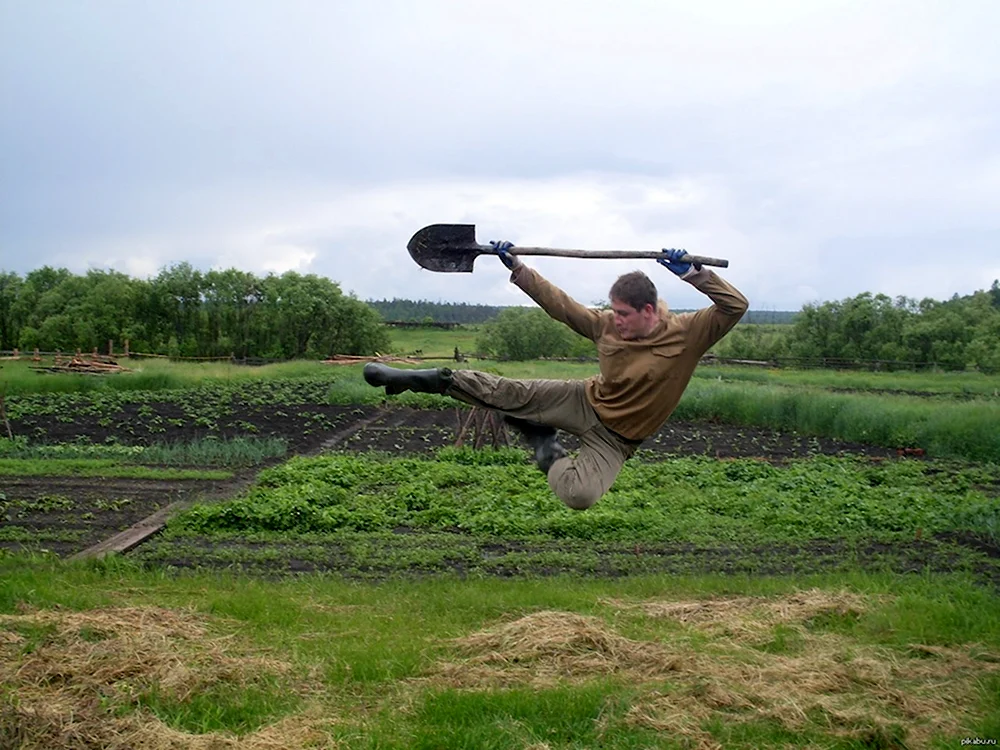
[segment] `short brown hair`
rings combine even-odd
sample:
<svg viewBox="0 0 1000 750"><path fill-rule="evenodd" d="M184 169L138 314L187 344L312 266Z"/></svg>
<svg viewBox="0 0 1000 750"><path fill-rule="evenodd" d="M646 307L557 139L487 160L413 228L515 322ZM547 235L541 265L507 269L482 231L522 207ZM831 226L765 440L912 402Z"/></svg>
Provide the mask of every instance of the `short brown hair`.
<svg viewBox="0 0 1000 750"><path fill-rule="evenodd" d="M658 301L657 291L653 283L646 274L640 271L633 271L619 277L612 286L609 293L610 298L627 304L637 310L643 310L648 303L656 309Z"/></svg>

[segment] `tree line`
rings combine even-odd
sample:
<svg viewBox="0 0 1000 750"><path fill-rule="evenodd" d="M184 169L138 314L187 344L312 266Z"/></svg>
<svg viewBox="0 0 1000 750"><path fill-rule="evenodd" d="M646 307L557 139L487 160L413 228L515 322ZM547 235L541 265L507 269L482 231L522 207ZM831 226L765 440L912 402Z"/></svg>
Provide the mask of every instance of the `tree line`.
<svg viewBox="0 0 1000 750"><path fill-rule="evenodd" d="M0 271L0 350L87 351L129 341L131 351L193 357L231 356L270 359L315 358L338 354L366 355L390 350L391 338L383 319L485 324L477 344L480 353L506 359L593 356L593 346L536 308L384 300L366 303L343 293L337 283L323 277L292 272L261 277L234 269L203 272L181 262L148 279L135 279L114 271L92 270L81 276L47 266L24 275ZM952 368L974 367L989 373L1000 372L1000 282L994 281L990 289L941 301L866 293L842 300L805 305L790 325L738 325L714 350L719 356L752 359L892 361Z"/></svg>
<svg viewBox="0 0 1000 750"><path fill-rule="evenodd" d="M324 277L293 272L262 277L234 269L202 272L183 262L164 269L152 279L136 279L111 270L92 270L83 275L46 266L21 276L11 272L0 272L0 350L85 351L104 350L110 340L121 348L127 340L131 351L189 357L231 356L272 359L319 358L335 354L368 354L389 349L390 339L378 313L366 303L342 292L338 284Z"/></svg>
<svg viewBox="0 0 1000 750"><path fill-rule="evenodd" d="M994 281L990 289L941 301L926 298L919 301L905 297L891 298L883 294L865 293L841 300L805 305L789 327L738 326L721 342L716 351L720 356L772 360L844 360L865 362L884 361L958 369L973 367L988 373L1000 373L1000 282Z"/></svg>

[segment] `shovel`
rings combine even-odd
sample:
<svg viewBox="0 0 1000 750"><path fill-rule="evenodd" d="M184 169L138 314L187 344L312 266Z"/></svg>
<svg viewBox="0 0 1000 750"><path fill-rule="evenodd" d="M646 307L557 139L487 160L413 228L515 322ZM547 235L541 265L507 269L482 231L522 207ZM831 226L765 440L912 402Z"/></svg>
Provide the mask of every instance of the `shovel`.
<svg viewBox="0 0 1000 750"><path fill-rule="evenodd" d="M422 268L438 272L472 272L475 259L482 254L497 255L492 246L477 244L475 237L475 225L459 224L436 224L425 227L414 234L407 246L410 255ZM524 256L547 256L606 259L631 259L635 258L656 259L664 257L662 251L595 251L514 246L509 252L513 255ZM691 255L685 255L679 261L726 268L729 260Z"/></svg>

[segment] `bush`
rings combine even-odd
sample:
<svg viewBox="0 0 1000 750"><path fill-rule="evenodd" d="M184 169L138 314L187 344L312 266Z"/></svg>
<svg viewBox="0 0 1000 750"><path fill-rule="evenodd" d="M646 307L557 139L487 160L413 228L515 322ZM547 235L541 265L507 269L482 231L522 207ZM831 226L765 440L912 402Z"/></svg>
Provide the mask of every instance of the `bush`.
<svg viewBox="0 0 1000 750"><path fill-rule="evenodd" d="M511 307L504 310L491 322L485 325L483 332L477 342L480 352L500 359L515 360L526 360L544 357L579 357L596 356L596 350L593 343L552 318L539 308Z"/></svg>

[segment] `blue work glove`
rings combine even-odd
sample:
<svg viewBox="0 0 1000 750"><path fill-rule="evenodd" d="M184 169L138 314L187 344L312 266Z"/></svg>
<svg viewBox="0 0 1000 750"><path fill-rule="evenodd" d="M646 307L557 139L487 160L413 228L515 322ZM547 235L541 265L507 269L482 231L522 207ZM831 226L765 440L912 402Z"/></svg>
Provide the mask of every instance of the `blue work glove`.
<svg viewBox="0 0 1000 750"><path fill-rule="evenodd" d="M692 265L695 271L701 270L701 264L693 264L689 262L684 262L679 260L688 254L682 249L662 249L663 257L658 259L657 262L667 268L675 274L682 278L689 276L692 272Z"/></svg>
<svg viewBox="0 0 1000 750"><path fill-rule="evenodd" d="M513 243L506 241L490 241L490 245L493 247L501 261L509 270L514 271L520 264L519 259L514 255L508 252L510 248L514 247Z"/></svg>

